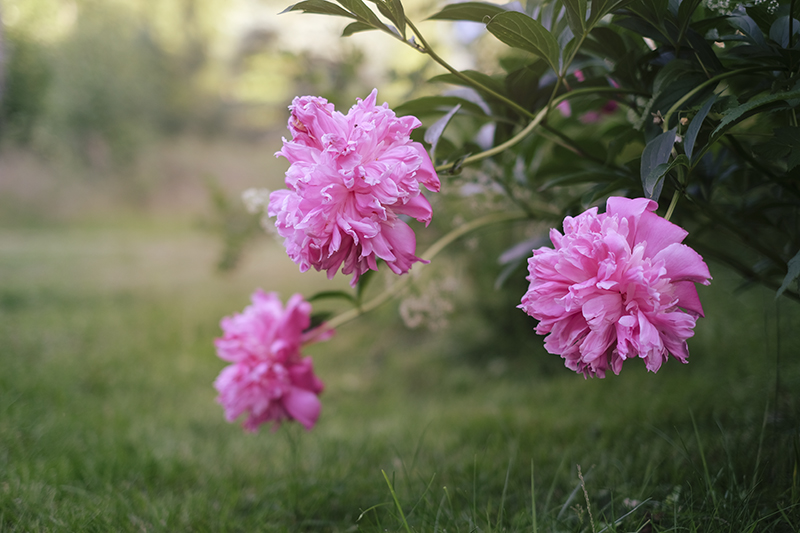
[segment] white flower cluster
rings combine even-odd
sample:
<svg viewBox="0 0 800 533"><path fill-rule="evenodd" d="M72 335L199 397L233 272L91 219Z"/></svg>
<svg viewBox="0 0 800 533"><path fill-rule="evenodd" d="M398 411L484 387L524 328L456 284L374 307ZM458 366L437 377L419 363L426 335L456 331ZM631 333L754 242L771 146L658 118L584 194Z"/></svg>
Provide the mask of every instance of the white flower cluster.
<svg viewBox="0 0 800 533"><path fill-rule="evenodd" d="M458 280L454 277L449 277L439 282L431 281L420 295L406 298L400 304L399 311L404 323L408 328L413 329L423 326L434 332L443 329L448 326L448 314L454 311L454 303L445 297L445 293L455 293L458 289Z"/></svg>
<svg viewBox="0 0 800 533"><path fill-rule="evenodd" d="M246 190L242 194L242 200L247 211L252 214L261 214L260 224L267 233L273 234L277 234L274 224L267 213L269 202L270 190L265 188L251 188Z"/></svg>
<svg viewBox="0 0 800 533"><path fill-rule="evenodd" d="M711 10L723 15L731 15L736 7L743 4L740 2L733 2L730 0L706 0L706 7ZM753 0L753 5L767 4L766 8L769 14L773 14L779 5L778 0Z"/></svg>
<svg viewBox="0 0 800 533"><path fill-rule="evenodd" d="M706 7L709 9L722 15L730 15L732 12L731 4L731 0L706 0Z"/></svg>
<svg viewBox="0 0 800 533"><path fill-rule="evenodd" d="M767 2L767 10L769 14L774 14L775 10L778 8L779 4L778 0L754 0L754 5L759 5Z"/></svg>

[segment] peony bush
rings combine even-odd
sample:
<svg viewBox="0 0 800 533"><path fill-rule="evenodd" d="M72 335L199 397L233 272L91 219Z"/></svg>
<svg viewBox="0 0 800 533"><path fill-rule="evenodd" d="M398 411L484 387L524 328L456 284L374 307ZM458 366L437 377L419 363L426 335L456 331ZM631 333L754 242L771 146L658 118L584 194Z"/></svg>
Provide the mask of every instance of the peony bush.
<svg viewBox="0 0 800 533"><path fill-rule="evenodd" d="M283 190L273 191L261 206L272 220L291 260L303 271L312 269L350 276L354 292L338 295L353 306L312 329L310 304L297 294L283 307L276 294L257 291L245 312L222 320L223 337L216 341L219 357L231 363L214 383L229 421L246 414L245 429L254 430L262 423L295 420L310 430L319 417L322 385L300 350L305 343L328 338L337 327L402 293L419 271L452 243L489 224L503 225L508 243L493 290L502 290L508 279L528 279L528 288L517 300L549 353L563 357L566 367L589 378L620 372L626 361L640 359L648 370L656 373L670 357L687 364L690 340L704 311L696 287L712 281L706 258L739 272L745 284L758 283L773 288L778 296L800 301L797 283L800 272L800 180L800 131L795 110L800 103L800 63L797 59L800 7L765 2L746 4L692 1L567 0L504 4L461 2L410 15L400 0L303 0L285 10L348 18L343 35L376 30L426 56L442 70L420 91L427 94L394 106L378 105L376 89L343 114L324 98L301 95L289 107L290 138L276 154L290 161ZM497 39L507 47L487 72L454 69L439 49L463 44L428 40L413 19L481 23L483 36L466 47L481 48L481 39ZM389 270L396 279L369 301L361 300L371 271ZM424 231L431 247L418 253L416 232ZM435 212L459 223L430 226ZM461 261L481 261L479 250L460 256ZM439 192L435 210L424 194Z"/></svg>

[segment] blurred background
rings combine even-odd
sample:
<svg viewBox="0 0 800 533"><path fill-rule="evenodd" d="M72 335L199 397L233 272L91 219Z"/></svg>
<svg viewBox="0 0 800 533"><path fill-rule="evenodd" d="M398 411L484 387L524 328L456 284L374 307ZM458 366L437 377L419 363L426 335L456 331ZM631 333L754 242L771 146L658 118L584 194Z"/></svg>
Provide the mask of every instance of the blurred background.
<svg viewBox="0 0 800 533"><path fill-rule="evenodd" d="M344 110L375 87L380 87L379 97L394 106L418 88L430 66L421 55L393 40L372 34L340 39L346 20L293 13L277 16L288 5L278 0L3 0L0 4L2 20L2 102L0 110L0 191L3 223L15 224L83 218L102 211L146 210L154 214L175 216L208 208L208 190L218 186L227 194L252 186L279 186L284 165L270 163L286 131L287 107L294 96L304 94L322 95Z"/></svg>

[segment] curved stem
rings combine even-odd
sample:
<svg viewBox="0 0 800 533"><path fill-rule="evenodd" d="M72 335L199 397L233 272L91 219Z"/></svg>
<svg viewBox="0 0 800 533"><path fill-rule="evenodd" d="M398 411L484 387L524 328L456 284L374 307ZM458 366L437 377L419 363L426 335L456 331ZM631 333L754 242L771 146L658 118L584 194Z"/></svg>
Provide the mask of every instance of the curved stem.
<svg viewBox="0 0 800 533"><path fill-rule="evenodd" d="M602 87L600 88L590 88L576 89L568 92L552 100L552 104L543 108L536 114L531 122L522 130L510 139L499 145L491 148L483 152L469 156L460 162L459 166L474 163L498 154L520 142L531 133L546 117L551 108L566 100L578 96L589 94L595 95L599 92L631 94L643 94L639 91L622 89L610 87ZM447 163L436 166L435 171L440 172L453 168L454 163Z"/></svg>
<svg viewBox="0 0 800 533"><path fill-rule="evenodd" d="M549 109L546 107L541 110L527 126L513 137L505 142L490 149L468 157L461 161L459 166L461 166L482 160L500 153L520 142L532 132L542 121L546 116ZM455 163L447 163L435 167L435 171L439 172L453 167Z"/></svg>
<svg viewBox="0 0 800 533"><path fill-rule="evenodd" d="M434 60L457 77L477 89L484 92L501 101L519 113L530 118L535 118L534 114L507 97L500 94L477 81L467 76L450 65L434 51L419 31L408 17L406 17L406 24L420 41L421 47L417 49L428 55ZM414 46L409 43L410 46Z"/></svg>
<svg viewBox="0 0 800 533"><path fill-rule="evenodd" d="M671 117L682 105L696 94L710 85L716 84L724 79L737 75L764 70L779 70L774 67L757 66L753 67L749 67L728 72L718 75L702 83L687 93L677 101L672 106L663 117L663 124L662 128L665 132L669 129L668 125Z"/></svg>
<svg viewBox="0 0 800 533"><path fill-rule="evenodd" d="M680 194L680 192L677 188L674 192L673 196L667 211L665 215L665 220L669 221L673 213L678 201Z"/></svg>
<svg viewBox="0 0 800 533"><path fill-rule="evenodd" d="M430 261L447 246L459 238L481 227L501 222L525 219L529 216L524 213L493 213L476 219L453 230L442 237L427 249L419 258L425 261ZM319 326L328 330L334 329L378 307L399 293L410 283L413 278L412 274L407 274L374 298L357 308L351 309L339 315ZM426 262L415 266L415 276L424 267Z"/></svg>

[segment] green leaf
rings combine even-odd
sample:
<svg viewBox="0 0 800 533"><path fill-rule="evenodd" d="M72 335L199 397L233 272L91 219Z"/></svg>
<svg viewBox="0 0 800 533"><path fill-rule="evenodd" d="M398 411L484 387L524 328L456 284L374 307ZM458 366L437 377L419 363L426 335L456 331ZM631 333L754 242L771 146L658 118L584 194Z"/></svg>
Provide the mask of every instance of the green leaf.
<svg viewBox="0 0 800 533"><path fill-rule="evenodd" d="M333 315L333 313L328 311L323 312L316 312L311 314L310 319L310 326L304 332L310 331L320 326L324 323L328 321Z"/></svg>
<svg viewBox="0 0 800 533"><path fill-rule="evenodd" d="M789 16L781 16L770 27L769 35L770 39L774 41L783 48L785 49L789 48L790 40L789 24L790 20ZM796 34L800 33L800 21L793 19L792 28L792 34Z"/></svg>
<svg viewBox="0 0 800 533"><path fill-rule="evenodd" d="M756 22L748 15L739 15L728 18L728 23L735 28L742 32L748 39L752 43L759 46L768 47L762 31L758 26Z"/></svg>
<svg viewBox="0 0 800 533"><path fill-rule="evenodd" d="M370 25L376 28L390 33L394 33L382 22L372 10L367 7L362 0L337 0L341 5L354 14L355 14L359 21Z"/></svg>
<svg viewBox="0 0 800 533"><path fill-rule="evenodd" d="M664 183L661 179L669 169L667 164L676 138L677 129L674 128L657 136L647 143L643 151L640 166L640 173L644 192L646 197L657 201Z"/></svg>
<svg viewBox="0 0 800 533"><path fill-rule="evenodd" d="M800 250L788 263L788 271L781 285L776 294L776 299L780 297L789 287L789 285L800 277Z"/></svg>
<svg viewBox="0 0 800 533"><path fill-rule="evenodd" d="M574 185L588 183L612 182L620 179L621 175L611 172L609 172L601 168L596 168L589 170L584 170L559 176L547 181L537 188L537 191L544 191L554 187Z"/></svg>
<svg viewBox="0 0 800 533"><path fill-rule="evenodd" d="M428 20L463 20L484 23L496 15L506 11L503 7L493 4L478 2L466 2L454 4L446 5L442 10L428 18Z"/></svg>
<svg viewBox="0 0 800 533"><path fill-rule="evenodd" d="M398 116L409 115L418 116L445 113L454 106L460 104L464 110L476 115L485 117L487 116L483 109L477 104L466 99L454 96L429 96L418 98L404 103L398 106L394 110Z"/></svg>
<svg viewBox="0 0 800 533"><path fill-rule="evenodd" d="M333 15L356 19L355 15L333 3L325 0L305 0L286 8L281 14L293 11L301 11L304 13Z"/></svg>
<svg viewBox="0 0 800 533"><path fill-rule="evenodd" d="M525 14L516 12L505 12L497 15L488 23L487 29L501 41L510 46L530 52L545 60L552 69L557 71L559 62L559 46L555 38L537 21Z"/></svg>
<svg viewBox="0 0 800 533"><path fill-rule="evenodd" d="M609 183L602 182L589 189L585 194L581 196L581 203L587 206L595 203L599 199L607 196L614 192L627 188L630 184L630 181L626 178L621 178Z"/></svg>
<svg viewBox="0 0 800 533"><path fill-rule="evenodd" d="M366 31L370 31L378 29L371 25L360 21L357 21L352 23L345 27L342 33L342 36L345 37L349 36L355 33Z"/></svg>
<svg viewBox="0 0 800 533"><path fill-rule="evenodd" d="M757 145L753 147L753 151L758 155L768 160L774 161L789 157L787 158L787 172L790 171L800 164L800 127L782 127L773 130L773 137L769 142Z"/></svg>
<svg viewBox="0 0 800 533"><path fill-rule="evenodd" d="M592 0L591 4L589 21L588 22L588 26L590 29L601 19L606 15L615 9L619 9L630 3L633 0Z"/></svg>
<svg viewBox="0 0 800 533"><path fill-rule="evenodd" d="M677 21L681 35L684 34L690 23L693 15L702 2L702 0L682 0L677 11Z"/></svg>
<svg viewBox="0 0 800 533"><path fill-rule="evenodd" d="M746 113L753 111L763 106L777 102L790 100L800 98L800 89L795 89L791 91L766 95L749 101L730 110L726 113L718 126L713 132L712 137L716 137L720 135L735 124Z"/></svg>
<svg viewBox="0 0 800 533"><path fill-rule="evenodd" d="M586 24L587 0L563 0L567 22L574 35L579 36L584 34L586 30Z"/></svg>
<svg viewBox="0 0 800 533"><path fill-rule="evenodd" d="M645 191L646 196L657 201L663 186L663 178L673 169L680 166L689 168L689 160L684 154L680 154L675 159L668 163L662 163L655 167L643 182L647 183Z"/></svg>
<svg viewBox="0 0 800 533"><path fill-rule="evenodd" d="M431 145L430 154L431 160L435 162L435 152L439 140L450 121L456 113L460 110L461 105L459 104L438 120L426 130L424 137L425 142Z"/></svg>
<svg viewBox="0 0 800 533"><path fill-rule="evenodd" d="M716 100L718 95L713 93L712 95L703 105L694 117L686 132L684 139L684 149L688 158L691 159L697 135L705 119Z"/></svg>
<svg viewBox="0 0 800 533"><path fill-rule="evenodd" d="M351 294L347 292L343 291L322 291L313 295L306 300L309 302L313 302L325 299L342 299L347 301L354 305L357 305L357 301L355 297Z"/></svg>
<svg viewBox="0 0 800 533"><path fill-rule="evenodd" d="M406 24L404 10L403 6L400 0L373 0L376 4L381 14L395 24L404 41L406 38Z"/></svg>

